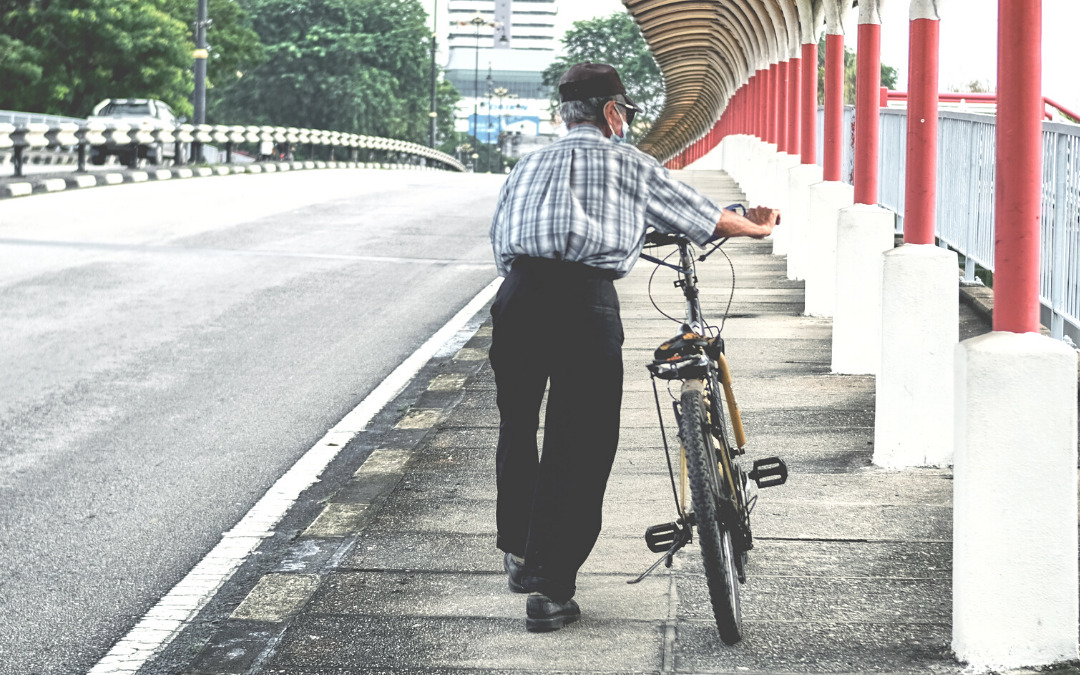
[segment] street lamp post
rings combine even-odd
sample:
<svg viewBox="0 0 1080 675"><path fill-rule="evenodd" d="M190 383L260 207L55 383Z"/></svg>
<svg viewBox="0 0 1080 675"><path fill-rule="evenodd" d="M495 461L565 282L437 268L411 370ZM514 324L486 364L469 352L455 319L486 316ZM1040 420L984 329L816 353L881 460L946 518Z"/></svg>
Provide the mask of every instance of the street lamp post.
<svg viewBox="0 0 1080 675"><path fill-rule="evenodd" d="M430 119L429 136L429 145L432 149L436 147L437 117L437 71L436 62L437 40L437 11L438 1L433 4L433 26L431 38L430 83L430 108L429 115Z"/></svg>
<svg viewBox="0 0 1080 675"><path fill-rule="evenodd" d="M197 6L197 14L195 26L195 38L196 48L193 54L195 59L194 70L193 121L196 126L206 124L206 85L205 87L207 69L208 49L206 37L206 31L210 23L208 16L207 0L199 0ZM202 162L202 142L195 140L192 145L193 162L198 163Z"/></svg>
<svg viewBox="0 0 1080 675"><path fill-rule="evenodd" d="M499 102L499 113L496 119L498 120L497 139L498 163L498 171L502 174L503 168L502 146L503 130L503 122L506 116L503 104L504 98L509 97L514 98L514 96L509 94L509 90L504 87L497 87L492 92Z"/></svg>
<svg viewBox="0 0 1080 675"><path fill-rule="evenodd" d="M492 86L493 82L490 64L489 71L486 79L487 107L487 118L485 138L485 142L488 147L488 153L487 170L490 174L492 170L491 139L491 117L492 107L491 103L493 92Z"/></svg>
<svg viewBox="0 0 1080 675"><path fill-rule="evenodd" d="M474 26L475 32L475 49L474 72L474 103L473 126L474 137L479 142L478 133L478 122L479 80L478 76L479 68L479 36L480 26L488 24L481 15L477 14L470 22Z"/></svg>

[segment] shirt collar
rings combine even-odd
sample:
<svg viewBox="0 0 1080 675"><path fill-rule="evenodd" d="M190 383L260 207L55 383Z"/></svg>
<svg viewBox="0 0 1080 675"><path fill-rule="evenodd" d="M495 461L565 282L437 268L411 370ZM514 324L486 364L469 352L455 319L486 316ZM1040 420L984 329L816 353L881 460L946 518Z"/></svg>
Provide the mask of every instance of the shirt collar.
<svg viewBox="0 0 1080 675"><path fill-rule="evenodd" d="M590 134L599 136L603 139L603 133L599 128L591 124L583 123L568 130L568 135L581 134Z"/></svg>

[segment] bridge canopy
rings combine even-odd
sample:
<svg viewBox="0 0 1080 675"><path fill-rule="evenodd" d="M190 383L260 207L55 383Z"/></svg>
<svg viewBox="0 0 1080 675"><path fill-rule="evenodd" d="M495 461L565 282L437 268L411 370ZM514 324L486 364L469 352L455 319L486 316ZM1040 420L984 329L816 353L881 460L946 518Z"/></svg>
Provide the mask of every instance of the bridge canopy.
<svg viewBox="0 0 1080 675"><path fill-rule="evenodd" d="M710 130L736 91L758 71L776 63L799 57L802 43L817 43L827 4L841 6L845 0L624 0L625 5L640 27L663 73L666 91L666 105L650 131L638 146L664 162Z"/></svg>

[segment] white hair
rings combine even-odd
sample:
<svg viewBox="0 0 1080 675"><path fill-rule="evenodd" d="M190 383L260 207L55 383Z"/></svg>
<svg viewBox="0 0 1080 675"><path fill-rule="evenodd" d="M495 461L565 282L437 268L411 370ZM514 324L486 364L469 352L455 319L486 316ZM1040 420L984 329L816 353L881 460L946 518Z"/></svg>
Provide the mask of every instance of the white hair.
<svg viewBox="0 0 1080 675"><path fill-rule="evenodd" d="M561 103L561 117L567 126L583 122L604 123L604 106L610 100L614 100L610 97L594 97L584 100L570 101Z"/></svg>

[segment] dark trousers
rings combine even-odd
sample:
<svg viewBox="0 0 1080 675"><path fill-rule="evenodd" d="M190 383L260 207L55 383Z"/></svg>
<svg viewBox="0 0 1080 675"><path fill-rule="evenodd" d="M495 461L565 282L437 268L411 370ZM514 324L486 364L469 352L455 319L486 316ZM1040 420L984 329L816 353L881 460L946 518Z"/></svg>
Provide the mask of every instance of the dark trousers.
<svg viewBox="0 0 1080 675"><path fill-rule="evenodd" d="M498 500L497 505L498 548L525 558L524 587L563 603L575 594L577 571L591 552L601 529L603 497L617 447L623 371L621 351L623 338L618 299L609 273L579 264L519 257L501 287L492 308L493 336L490 357L495 376L501 421L497 455ZM545 390L549 386L542 455L537 448L539 413Z"/></svg>

